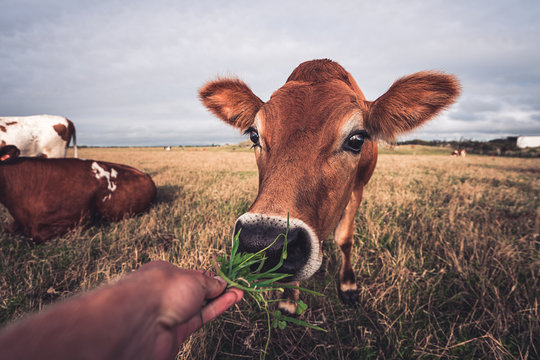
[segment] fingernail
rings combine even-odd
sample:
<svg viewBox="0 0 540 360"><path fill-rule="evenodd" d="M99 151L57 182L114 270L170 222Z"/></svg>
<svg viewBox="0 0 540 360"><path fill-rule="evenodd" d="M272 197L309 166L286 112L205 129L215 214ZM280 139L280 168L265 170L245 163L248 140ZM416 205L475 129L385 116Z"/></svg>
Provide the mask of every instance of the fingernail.
<svg viewBox="0 0 540 360"><path fill-rule="evenodd" d="M214 276L214 279L218 280L221 284L225 284L225 285L227 284L225 280L219 276L215 275L217 276Z"/></svg>

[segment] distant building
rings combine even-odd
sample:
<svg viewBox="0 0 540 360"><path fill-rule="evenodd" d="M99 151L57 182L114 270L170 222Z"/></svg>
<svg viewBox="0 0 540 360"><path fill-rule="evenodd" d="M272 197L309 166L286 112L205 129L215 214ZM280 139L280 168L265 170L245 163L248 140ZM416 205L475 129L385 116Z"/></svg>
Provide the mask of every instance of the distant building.
<svg viewBox="0 0 540 360"><path fill-rule="evenodd" d="M517 139L517 144L516 142L517 147L521 148L534 147L540 147L540 136L519 136Z"/></svg>

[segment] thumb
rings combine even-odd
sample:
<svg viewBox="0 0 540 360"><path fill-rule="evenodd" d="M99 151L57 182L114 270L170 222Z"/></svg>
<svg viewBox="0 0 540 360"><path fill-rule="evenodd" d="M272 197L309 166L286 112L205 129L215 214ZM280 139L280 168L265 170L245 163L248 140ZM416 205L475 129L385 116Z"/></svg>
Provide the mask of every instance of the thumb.
<svg viewBox="0 0 540 360"><path fill-rule="evenodd" d="M205 299L211 299L215 298L224 292L226 288L227 284L221 277L217 276L213 278L212 278L205 276Z"/></svg>

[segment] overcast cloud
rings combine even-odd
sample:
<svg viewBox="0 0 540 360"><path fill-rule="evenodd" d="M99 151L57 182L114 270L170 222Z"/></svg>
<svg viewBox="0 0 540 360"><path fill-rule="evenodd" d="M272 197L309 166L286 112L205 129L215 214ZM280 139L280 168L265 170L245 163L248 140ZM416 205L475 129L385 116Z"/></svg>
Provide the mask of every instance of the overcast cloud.
<svg viewBox="0 0 540 360"><path fill-rule="evenodd" d="M338 1L164 1L0 0L0 115L54 114L66 116L75 122L79 145L144 145L233 143L243 140L237 131L223 124L204 109L196 97L198 88L218 75L237 75L249 84L254 92L264 101L283 84L290 73L300 62L316 58L329 58L340 63L354 76L368 99L377 99L398 77L424 69L442 70L457 75L462 82L463 93L457 104L434 121L411 134L407 138L438 139L487 139L517 135L540 135L540 1L528 1Z"/></svg>

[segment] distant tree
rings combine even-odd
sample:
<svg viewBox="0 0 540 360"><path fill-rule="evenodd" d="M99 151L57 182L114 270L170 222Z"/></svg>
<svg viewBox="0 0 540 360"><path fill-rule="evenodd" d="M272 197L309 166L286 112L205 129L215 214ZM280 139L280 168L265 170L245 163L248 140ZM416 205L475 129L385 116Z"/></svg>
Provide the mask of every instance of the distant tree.
<svg viewBox="0 0 540 360"><path fill-rule="evenodd" d="M467 153L496 156L507 156L530 157L540 157L540 151L536 150L537 149L527 150L521 149L517 147L517 137L510 136L512 137L500 138L487 141L479 141L462 138L459 140L452 140L448 141L444 140L435 140L429 141L418 139L403 141L396 143L399 145L413 145L436 146L447 146L453 149L465 149Z"/></svg>

